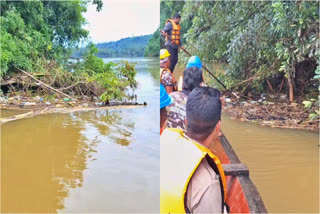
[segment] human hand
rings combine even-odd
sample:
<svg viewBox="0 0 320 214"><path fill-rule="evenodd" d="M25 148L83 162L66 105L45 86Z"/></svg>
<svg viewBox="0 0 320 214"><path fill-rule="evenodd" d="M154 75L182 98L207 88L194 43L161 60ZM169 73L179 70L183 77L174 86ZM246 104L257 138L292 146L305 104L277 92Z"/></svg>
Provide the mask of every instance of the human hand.
<svg viewBox="0 0 320 214"><path fill-rule="evenodd" d="M161 35L164 37L168 36L167 33L166 33L163 31L161 31Z"/></svg>

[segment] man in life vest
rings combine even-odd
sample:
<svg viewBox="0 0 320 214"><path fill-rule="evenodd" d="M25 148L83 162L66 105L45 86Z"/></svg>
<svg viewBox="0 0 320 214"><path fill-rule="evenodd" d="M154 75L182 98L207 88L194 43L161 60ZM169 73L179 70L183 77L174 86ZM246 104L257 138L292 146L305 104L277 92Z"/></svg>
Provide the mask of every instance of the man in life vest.
<svg viewBox="0 0 320 214"><path fill-rule="evenodd" d="M170 58L170 66L169 68L171 72L173 72L176 64L177 64L178 60L178 54L179 46L182 46L181 42L180 33L180 26L179 24L181 17L179 13L176 13L173 17L172 19L167 20L164 27L162 36L166 39L165 46L171 55ZM168 39L167 36L168 36L173 40Z"/></svg>
<svg viewBox="0 0 320 214"><path fill-rule="evenodd" d="M165 88L168 94L169 93L170 93L177 90L177 84L175 79L172 74L172 73L169 68L170 62L170 53L165 49L161 49L160 52L160 82Z"/></svg>
<svg viewBox="0 0 320 214"><path fill-rule="evenodd" d="M167 93L163 85L161 83L160 85L160 135L161 135L163 131L166 127L167 116L167 112L166 107L172 103L172 99L171 98Z"/></svg>
<svg viewBox="0 0 320 214"><path fill-rule="evenodd" d="M221 163L217 157L213 154L209 148L217 139L221 124L221 111L220 94L218 90L207 87L197 87L189 94L186 107L187 136L179 129L166 128L160 137L160 213L223 213L226 199L226 184L225 175Z"/></svg>
<svg viewBox="0 0 320 214"><path fill-rule="evenodd" d="M198 87L203 86L203 78L201 69L197 67L193 66L194 67L188 67L184 70L183 75L183 81L182 90L180 91L172 92L170 95L173 101L173 103L168 107L169 111L168 114L167 127L170 128L177 128L181 129L185 134L187 130L185 121L186 115L186 105L188 96L194 88Z"/></svg>

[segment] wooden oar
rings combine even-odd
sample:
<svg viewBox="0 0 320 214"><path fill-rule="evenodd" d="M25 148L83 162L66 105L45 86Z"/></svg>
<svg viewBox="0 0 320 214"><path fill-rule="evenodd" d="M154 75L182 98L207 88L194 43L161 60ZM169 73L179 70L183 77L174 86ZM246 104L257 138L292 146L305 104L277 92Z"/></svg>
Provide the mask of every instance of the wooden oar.
<svg viewBox="0 0 320 214"><path fill-rule="evenodd" d="M239 98L239 97L236 93L231 91L232 90L227 89L227 88L214 74L210 71L209 70L207 67L202 64L202 66L215 80L223 86L226 91L230 91L235 97ZM192 56L186 49L181 46L182 45L177 44L177 46L183 50L187 55L191 57ZM171 37L166 34L166 33L161 30L160 29L161 34L168 38L171 41L173 41Z"/></svg>

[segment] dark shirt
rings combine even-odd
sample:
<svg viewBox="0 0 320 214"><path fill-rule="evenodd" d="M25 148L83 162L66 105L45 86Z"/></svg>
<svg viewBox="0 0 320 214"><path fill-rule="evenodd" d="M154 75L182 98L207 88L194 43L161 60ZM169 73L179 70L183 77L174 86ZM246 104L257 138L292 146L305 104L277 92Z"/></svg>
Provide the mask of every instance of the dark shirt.
<svg viewBox="0 0 320 214"><path fill-rule="evenodd" d="M171 22L168 22L165 26L163 30L165 32L169 35L170 39L172 36L172 34L173 26ZM168 39L165 44L166 45L173 46L177 48L178 48L177 44L171 43L173 42ZM179 38L180 46L182 46L181 39L180 40ZM180 37L181 38L181 34Z"/></svg>

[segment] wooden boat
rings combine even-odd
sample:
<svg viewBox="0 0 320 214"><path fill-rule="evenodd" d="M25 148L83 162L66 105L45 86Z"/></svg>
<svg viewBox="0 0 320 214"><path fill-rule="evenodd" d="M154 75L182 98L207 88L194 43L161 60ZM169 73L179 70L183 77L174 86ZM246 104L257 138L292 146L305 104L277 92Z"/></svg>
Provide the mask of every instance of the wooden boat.
<svg viewBox="0 0 320 214"><path fill-rule="evenodd" d="M242 164L228 141L225 136L219 137L219 141L215 142L212 148L214 154L218 156L223 165L224 170L226 175L227 185L227 197L226 201L230 209L228 213L267 213L265 206L261 197L257 189L250 179L249 174L249 169L243 164Z"/></svg>

